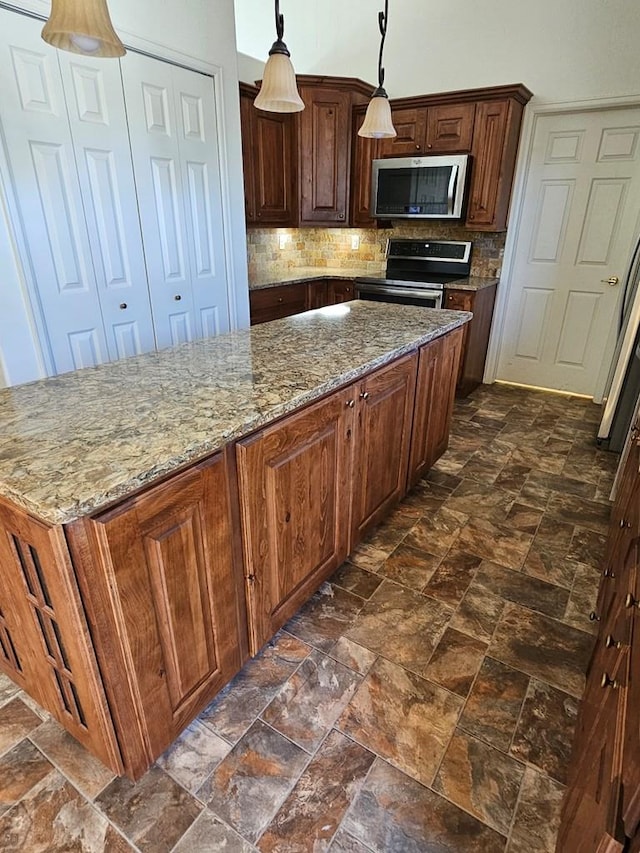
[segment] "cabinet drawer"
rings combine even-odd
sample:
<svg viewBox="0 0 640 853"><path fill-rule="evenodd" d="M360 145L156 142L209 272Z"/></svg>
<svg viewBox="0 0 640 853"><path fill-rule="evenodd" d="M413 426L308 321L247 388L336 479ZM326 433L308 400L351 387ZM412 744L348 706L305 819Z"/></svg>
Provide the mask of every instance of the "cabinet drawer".
<svg viewBox="0 0 640 853"><path fill-rule="evenodd" d="M250 304L251 324L253 325L288 316L305 311L307 307L307 290L304 284L295 284L272 287L250 292Z"/></svg>
<svg viewBox="0 0 640 853"><path fill-rule="evenodd" d="M474 296L473 292L457 291L446 291L445 302L445 307L452 310L473 311Z"/></svg>

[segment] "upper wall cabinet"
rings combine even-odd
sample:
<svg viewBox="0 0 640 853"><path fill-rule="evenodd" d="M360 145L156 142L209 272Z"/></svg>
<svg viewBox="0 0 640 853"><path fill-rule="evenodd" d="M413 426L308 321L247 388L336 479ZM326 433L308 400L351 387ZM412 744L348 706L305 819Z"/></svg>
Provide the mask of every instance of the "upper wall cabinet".
<svg viewBox="0 0 640 853"><path fill-rule="evenodd" d="M434 155L452 153L470 153L472 158L465 226L471 230L502 231L506 229L507 219L523 111L532 94L525 86L514 85L406 98L392 102L392 118L398 134L394 139L366 140L367 146L354 137L354 170L351 188L352 224L365 226L372 223L369 212L371 176L371 161L377 158Z"/></svg>
<svg viewBox="0 0 640 853"><path fill-rule="evenodd" d="M246 220L248 225L260 225L293 226L297 223L296 184L297 167L295 145L296 131L294 114L268 112L256 109L253 104L258 91L256 87L240 83L240 101Z"/></svg>
<svg viewBox="0 0 640 853"><path fill-rule="evenodd" d="M366 103L374 88L357 79L298 75L297 82L306 109L296 114L277 114L258 110L251 105L258 89L242 83L240 87L246 212L248 225L269 226L344 226L348 224L351 187L351 142L354 129L353 108Z"/></svg>

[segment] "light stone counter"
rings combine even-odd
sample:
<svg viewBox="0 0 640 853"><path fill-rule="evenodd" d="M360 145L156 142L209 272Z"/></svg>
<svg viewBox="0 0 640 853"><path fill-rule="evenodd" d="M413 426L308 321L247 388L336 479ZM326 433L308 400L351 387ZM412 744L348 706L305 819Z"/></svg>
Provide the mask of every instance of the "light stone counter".
<svg viewBox="0 0 640 853"><path fill-rule="evenodd" d="M327 279L348 279L352 280L358 277L383 277L385 273L385 265L380 265L379 269L368 270L361 268L333 267L299 267L288 269L284 269L276 274L263 274L257 279L249 282L249 290L263 289L285 284L304 283L316 279L322 280Z"/></svg>
<svg viewBox="0 0 640 853"><path fill-rule="evenodd" d="M499 284L500 278L494 278L475 276L470 276L464 278L456 279L445 286L456 290L477 291Z"/></svg>
<svg viewBox="0 0 640 853"><path fill-rule="evenodd" d="M355 301L312 311L240 331L0 391L0 494L47 522L64 523L91 513L165 475L207 455L264 424L360 377L365 373L471 320L471 313Z"/></svg>

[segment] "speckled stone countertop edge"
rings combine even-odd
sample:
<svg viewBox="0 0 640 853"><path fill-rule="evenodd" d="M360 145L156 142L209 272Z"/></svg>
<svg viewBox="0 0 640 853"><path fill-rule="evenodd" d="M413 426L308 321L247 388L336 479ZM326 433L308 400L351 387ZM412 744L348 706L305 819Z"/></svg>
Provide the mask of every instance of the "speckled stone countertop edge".
<svg viewBox="0 0 640 853"><path fill-rule="evenodd" d="M56 503L54 499L50 499L48 507L35 501L0 480L0 496L25 510L39 520L54 525L69 524L81 518L93 516L109 509L126 499L151 486L158 481L177 474L222 450L228 445L248 436L257 430L340 389L349 385L376 369L416 350L427 343L454 330L472 319L472 313L457 311L445 311L448 316L457 315L446 322L383 354L290 397L286 400L252 417L230 424L228 429L216 431L209 439L181 449L180 456L168 458L106 491L101 491L83 500ZM268 324L275 332L279 324L285 325L291 318L285 318Z"/></svg>
<svg viewBox="0 0 640 853"><path fill-rule="evenodd" d="M278 286L305 284L315 281L329 279L354 281L359 278L382 278L386 275L383 268L379 272L355 271L350 270L342 272L337 272L333 270L329 273L318 270L317 274L307 274L292 278L284 277L278 280L253 284L249 284L249 292L271 289ZM471 276L454 280L445 286L456 289L475 292L499 284L500 279L496 277L489 277Z"/></svg>

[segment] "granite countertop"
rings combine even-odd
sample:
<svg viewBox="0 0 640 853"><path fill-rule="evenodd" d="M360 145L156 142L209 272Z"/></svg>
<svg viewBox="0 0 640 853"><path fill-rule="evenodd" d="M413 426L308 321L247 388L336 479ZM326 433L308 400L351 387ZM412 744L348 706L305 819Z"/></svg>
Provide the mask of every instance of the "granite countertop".
<svg viewBox="0 0 640 853"><path fill-rule="evenodd" d="M270 288L284 284L305 283L314 279L334 279L379 278L385 278L385 267L381 265L379 269L367 270L348 268L299 267L278 272L277 277L271 274L249 283L249 290L258 290ZM451 282L449 286L459 290L477 291L499 283L499 278L492 278L476 276L469 276Z"/></svg>
<svg viewBox="0 0 640 853"><path fill-rule="evenodd" d="M499 284L500 278L490 277L469 276L450 282L447 286L457 290L478 291L494 285Z"/></svg>
<svg viewBox="0 0 640 853"><path fill-rule="evenodd" d="M284 269L276 274L262 274L258 279L249 282L249 290L255 290L268 288L284 284L303 283L315 279L353 279L364 276L373 277L384 277L385 266L381 264L379 270L364 270L360 268L336 267L319 267L315 266Z"/></svg>
<svg viewBox="0 0 640 853"><path fill-rule="evenodd" d="M15 387L0 390L0 494L45 521L62 524L91 513L177 469L203 457L272 420L360 377L365 373L469 321L471 313L356 301L308 312L254 327Z"/></svg>

